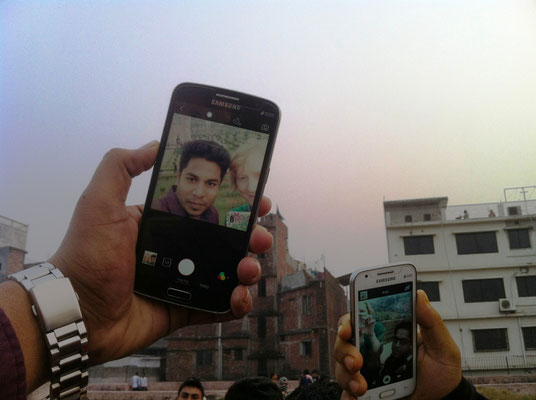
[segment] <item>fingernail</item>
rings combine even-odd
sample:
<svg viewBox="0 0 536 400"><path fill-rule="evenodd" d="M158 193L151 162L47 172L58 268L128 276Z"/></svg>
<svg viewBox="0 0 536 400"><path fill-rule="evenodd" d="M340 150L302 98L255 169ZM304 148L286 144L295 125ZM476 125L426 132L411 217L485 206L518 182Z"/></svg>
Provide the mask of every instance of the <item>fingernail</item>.
<svg viewBox="0 0 536 400"><path fill-rule="evenodd" d="M357 393L359 389L359 384L355 381L353 380L349 382L348 386L352 393Z"/></svg>
<svg viewBox="0 0 536 400"><path fill-rule="evenodd" d="M354 361L353 357L350 356L346 356L344 359L344 363L347 370L352 371L354 366Z"/></svg>
<svg viewBox="0 0 536 400"><path fill-rule="evenodd" d="M159 141L157 140L152 140L151 142L147 143L139 148L140 149L145 149L149 148L156 147L159 145Z"/></svg>

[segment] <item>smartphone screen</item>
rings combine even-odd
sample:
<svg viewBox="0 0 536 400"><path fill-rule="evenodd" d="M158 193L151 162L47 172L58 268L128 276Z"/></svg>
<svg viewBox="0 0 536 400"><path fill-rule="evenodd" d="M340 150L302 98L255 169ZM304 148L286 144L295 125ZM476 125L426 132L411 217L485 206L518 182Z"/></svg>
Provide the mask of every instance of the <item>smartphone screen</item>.
<svg viewBox="0 0 536 400"><path fill-rule="evenodd" d="M368 385L368 391L363 398L390 398L394 399L406 396L413 392L415 384L416 330L414 304L415 306L415 273L412 265L402 265L359 272L353 282L354 287L353 300L354 307L352 314L355 332L355 342L363 357L363 366L360 372L366 380Z"/></svg>
<svg viewBox="0 0 536 400"><path fill-rule="evenodd" d="M230 310L230 294L238 282L236 271L238 263L247 253L250 233L256 221L258 205L262 195L279 120L279 112L275 104L260 98L228 90L193 84L183 84L176 88L173 95L143 214L137 245L137 261L135 291L154 298L211 312L225 312Z"/></svg>

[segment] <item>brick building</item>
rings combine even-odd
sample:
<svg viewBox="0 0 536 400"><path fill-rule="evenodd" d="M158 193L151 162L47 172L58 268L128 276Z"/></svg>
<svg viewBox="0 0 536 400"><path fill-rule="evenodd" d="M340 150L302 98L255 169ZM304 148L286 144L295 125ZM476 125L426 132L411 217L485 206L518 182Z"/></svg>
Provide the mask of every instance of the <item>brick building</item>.
<svg viewBox="0 0 536 400"><path fill-rule="evenodd" d="M274 240L272 250L259 256L262 269L262 276L257 286L250 288L254 305L253 311L243 319L220 324L189 327L181 330L169 337L166 363L166 380L179 381L193 375L205 380L234 380L245 376L266 375L272 372L296 379L304 368L318 368L322 375L334 376L334 365L332 353L336 335L338 318L347 311L345 293L337 281L326 269L320 273L308 270L305 264L293 259L288 252L288 230L279 211L261 218L260 223L272 233Z"/></svg>

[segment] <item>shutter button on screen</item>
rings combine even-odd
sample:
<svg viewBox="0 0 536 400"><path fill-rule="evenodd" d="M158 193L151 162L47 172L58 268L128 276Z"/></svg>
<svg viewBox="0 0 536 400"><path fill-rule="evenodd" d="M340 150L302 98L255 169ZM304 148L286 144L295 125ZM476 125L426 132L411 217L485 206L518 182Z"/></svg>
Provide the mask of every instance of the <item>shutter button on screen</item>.
<svg viewBox="0 0 536 400"><path fill-rule="evenodd" d="M195 265L192 260L188 259L184 259L179 262L178 266L178 270L182 275L187 276L191 275L194 271L195 267Z"/></svg>

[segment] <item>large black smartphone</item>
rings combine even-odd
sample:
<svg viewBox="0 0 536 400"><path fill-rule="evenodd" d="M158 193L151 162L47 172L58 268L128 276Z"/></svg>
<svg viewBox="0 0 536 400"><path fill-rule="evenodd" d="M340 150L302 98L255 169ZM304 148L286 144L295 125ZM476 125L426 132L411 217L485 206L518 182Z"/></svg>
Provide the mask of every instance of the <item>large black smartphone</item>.
<svg viewBox="0 0 536 400"><path fill-rule="evenodd" d="M247 254L250 235L257 218L258 208L263 193L281 114L276 104L266 99L230 90L192 83L182 83L173 92L139 230L136 252L135 292L159 300L195 309L217 313L224 313L230 310L230 299L233 289L238 285L237 264Z"/></svg>

